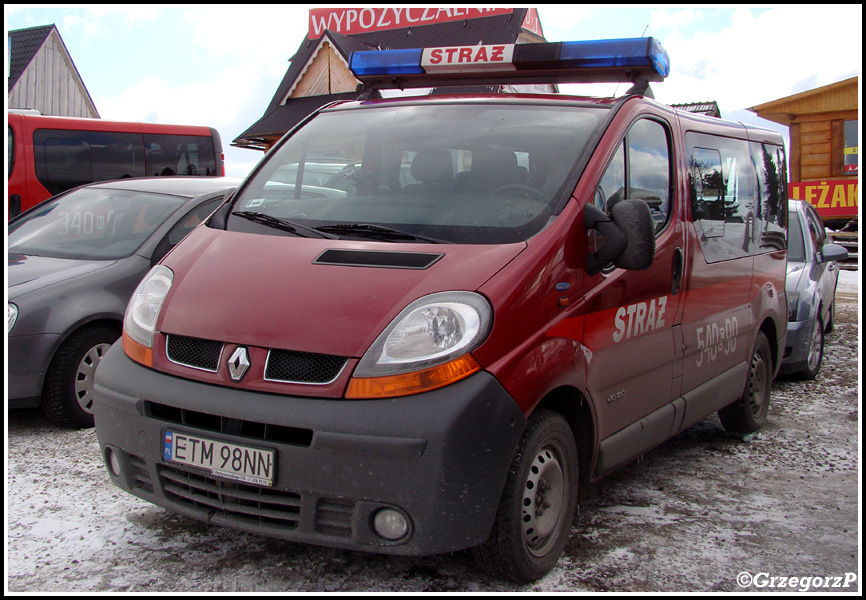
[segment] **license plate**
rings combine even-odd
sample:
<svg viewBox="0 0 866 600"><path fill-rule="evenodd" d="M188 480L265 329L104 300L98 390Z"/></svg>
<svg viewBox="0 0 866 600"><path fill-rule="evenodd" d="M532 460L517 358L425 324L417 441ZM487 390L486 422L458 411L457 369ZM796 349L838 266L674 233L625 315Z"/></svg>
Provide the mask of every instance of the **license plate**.
<svg viewBox="0 0 866 600"><path fill-rule="evenodd" d="M184 465L205 469L215 476L258 485L273 486L275 471L275 451L233 444L172 431L165 431L163 444L164 460Z"/></svg>

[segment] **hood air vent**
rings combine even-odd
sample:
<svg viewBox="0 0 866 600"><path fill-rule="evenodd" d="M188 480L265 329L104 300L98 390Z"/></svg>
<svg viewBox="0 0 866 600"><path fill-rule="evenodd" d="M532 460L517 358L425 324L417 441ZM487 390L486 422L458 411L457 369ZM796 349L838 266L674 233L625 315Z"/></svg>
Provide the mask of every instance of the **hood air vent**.
<svg viewBox="0 0 866 600"><path fill-rule="evenodd" d="M342 250L330 249L325 251L314 260L313 264L348 266L407 269L423 270L428 268L441 258L444 254L430 253L391 252L356 250Z"/></svg>

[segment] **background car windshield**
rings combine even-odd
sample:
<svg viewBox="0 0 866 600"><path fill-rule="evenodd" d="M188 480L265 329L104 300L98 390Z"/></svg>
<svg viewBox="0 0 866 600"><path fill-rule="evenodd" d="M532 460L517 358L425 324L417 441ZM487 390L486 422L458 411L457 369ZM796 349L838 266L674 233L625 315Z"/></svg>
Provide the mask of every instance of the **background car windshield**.
<svg viewBox="0 0 866 600"><path fill-rule="evenodd" d="M553 216L579 155L607 114L605 108L568 106L480 104L391 106L322 113L274 151L262 168L247 184L232 207L235 212L260 213L332 232L335 225L373 224L439 240L460 243L502 243L523 241L543 228ZM286 235L285 229L275 229L248 218L230 217L229 230ZM363 232L345 233L345 229L337 234L363 236Z"/></svg>
<svg viewBox="0 0 866 600"><path fill-rule="evenodd" d="M185 202L185 198L141 192L87 187L72 192L65 196L45 203L8 227L8 251L29 255L88 260L111 260L131 255L175 210Z"/></svg>
<svg viewBox="0 0 866 600"><path fill-rule="evenodd" d="M804 239L798 215L795 211L790 211L789 215L788 230L788 260L792 262L805 262L805 246Z"/></svg>

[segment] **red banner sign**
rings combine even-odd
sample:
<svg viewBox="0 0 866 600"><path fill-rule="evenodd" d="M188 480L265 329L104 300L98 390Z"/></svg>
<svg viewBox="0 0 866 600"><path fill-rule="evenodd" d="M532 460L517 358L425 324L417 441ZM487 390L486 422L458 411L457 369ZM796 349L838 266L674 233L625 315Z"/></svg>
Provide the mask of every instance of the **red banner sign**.
<svg viewBox="0 0 866 600"><path fill-rule="evenodd" d="M314 39L320 37L326 29L345 35L357 34L383 30L447 22L512 13L513 8L426 8L418 7L392 8L330 8L310 9L309 13L310 17L308 37Z"/></svg>
<svg viewBox="0 0 866 600"><path fill-rule="evenodd" d="M796 200L804 200L809 202L814 206L821 217L825 219L840 218L851 218L858 215L858 181L853 179L839 180L792 182L788 184L789 196Z"/></svg>

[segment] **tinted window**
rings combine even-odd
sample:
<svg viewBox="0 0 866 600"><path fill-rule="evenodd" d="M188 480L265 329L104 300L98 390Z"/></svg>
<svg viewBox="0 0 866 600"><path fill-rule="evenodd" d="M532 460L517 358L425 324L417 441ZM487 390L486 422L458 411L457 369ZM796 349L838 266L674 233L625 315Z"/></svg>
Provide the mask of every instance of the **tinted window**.
<svg viewBox="0 0 866 600"><path fill-rule="evenodd" d="M186 199L178 197L132 191L103 189L95 187L85 187L43 204L8 228L8 251L29 255L92 260L115 259L132 254Z"/></svg>
<svg viewBox="0 0 866 600"><path fill-rule="evenodd" d="M508 106L489 104L392 106L322 113L269 154L268 159L238 194L232 211L247 214L229 218L230 230L279 235L293 235L284 228L267 227L254 213L285 219L347 238L369 238L369 224L448 242L481 244L519 242L543 229L573 189L575 164L603 121L608 109L592 107Z"/></svg>
<svg viewBox="0 0 866 600"><path fill-rule="evenodd" d="M788 243L788 260L794 262L805 262L805 243L799 217L795 211L791 210L789 214Z"/></svg>
<svg viewBox="0 0 866 600"><path fill-rule="evenodd" d="M629 131L626 138L627 152L626 168L628 188L627 198L644 200L649 206L658 231L664 227L670 211L670 162L667 130L658 122L645 119L636 122Z"/></svg>
<svg viewBox="0 0 866 600"><path fill-rule="evenodd" d="M757 231L758 191L757 173L751 159L748 143L742 140L692 133L687 133L686 138L689 150L691 217L696 227L704 254L709 263L753 254L756 250Z"/></svg>
<svg viewBox="0 0 866 600"><path fill-rule="evenodd" d="M630 129L624 141L616 151L597 186L594 198L594 204L608 212L615 203L624 198L644 200L649 206L658 231L662 229L667 221L670 210L670 157L667 130L658 122L644 119L636 122Z"/></svg>
<svg viewBox="0 0 866 600"><path fill-rule="evenodd" d="M98 181L145 176L144 157L140 134L130 133L73 131L41 129L34 133L35 172L40 182L51 194L58 194L77 186Z"/></svg>
<svg viewBox="0 0 866 600"><path fill-rule="evenodd" d="M146 150L147 172L148 176L172 176L177 175L210 176L217 175L213 139L209 137L197 136L144 134L144 145Z"/></svg>
<svg viewBox="0 0 866 600"><path fill-rule="evenodd" d="M756 167L758 182L759 209L758 213L760 232L759 250L771 251L785 248L785 239L787 195L787 176L784 150L780 147L775 145L752 142L750 146L752 159Z"/></svg>

